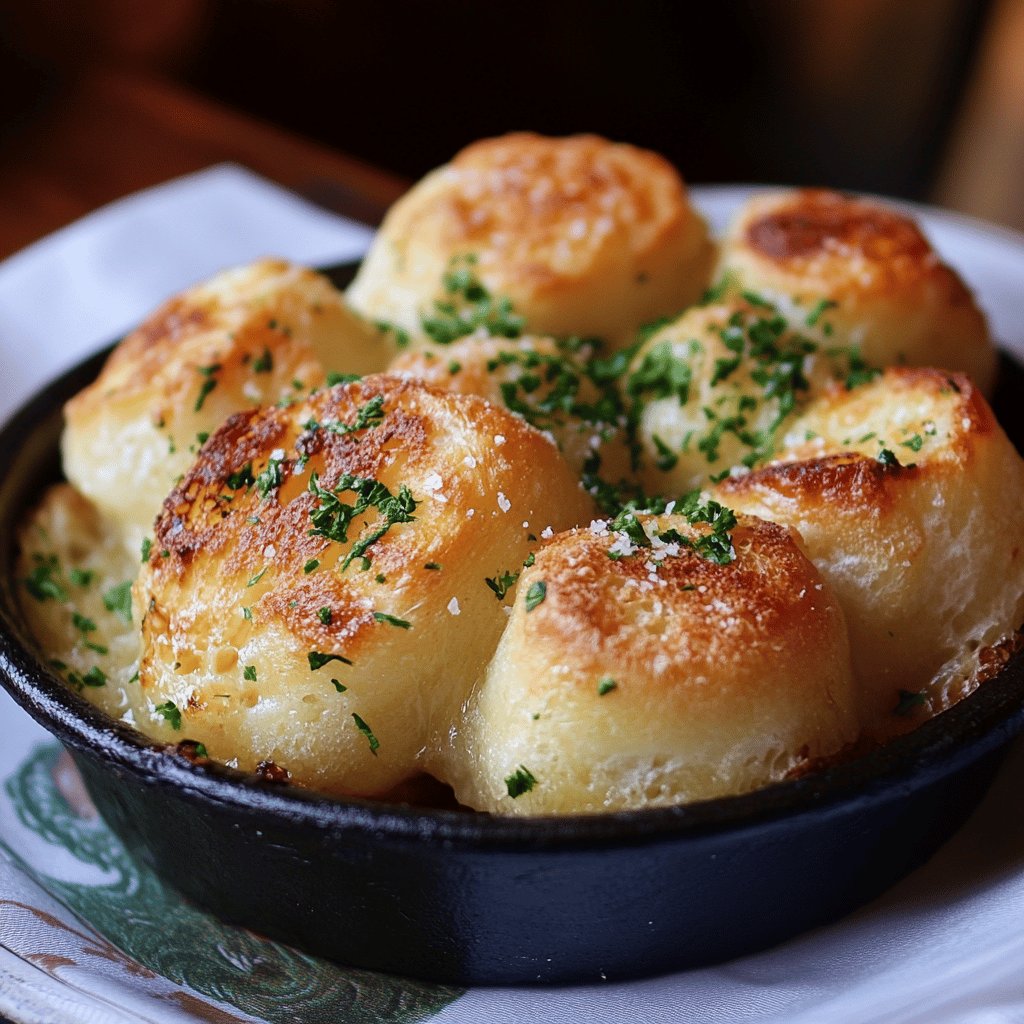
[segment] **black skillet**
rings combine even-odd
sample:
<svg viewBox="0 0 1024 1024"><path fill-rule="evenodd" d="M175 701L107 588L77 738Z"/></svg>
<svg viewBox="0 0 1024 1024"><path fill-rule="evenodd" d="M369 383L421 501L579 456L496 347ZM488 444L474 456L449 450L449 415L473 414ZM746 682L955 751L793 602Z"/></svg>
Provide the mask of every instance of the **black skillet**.
<svg viewBox="0 0 1024 1024"><path fill-rule="evenodd" d="M69 749L101 814L132 852L184 895L226 919L346 964L450 983L580 982L631 977L712 963L760 949L855 909L924 861L961 824L985 791L1007 743L1024 725L1024 654L1019 654L974 694L904 738L853 762L749 794L665 809L531 820L331 799L249 777L222 766L195 764L104 715L67 687L38 657L18 608L13 570L15 532L25 510L59 474L58 447L62 404L96 376L107 353L98 354L56 380L22 408L0 434L0 679L18 702ZM1019 449L1024 438L1023 370L1004 356L996 410ZM343 284L353 268L338 267L332 276Z"/></svg>

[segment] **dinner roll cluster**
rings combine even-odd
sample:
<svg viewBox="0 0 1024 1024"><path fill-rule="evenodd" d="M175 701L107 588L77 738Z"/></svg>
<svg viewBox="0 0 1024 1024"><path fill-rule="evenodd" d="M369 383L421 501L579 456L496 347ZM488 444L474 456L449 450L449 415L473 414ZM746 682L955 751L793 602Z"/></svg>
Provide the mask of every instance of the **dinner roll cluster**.
<svg viewBox="0 0 1024 1024"><path fill-rule="evenodd" d="M114 350L96 381L68 403L62 445L67 478L136 542L149 529L174 481L191 465L202 442L231 414L243 408L290 400L323 383L330 369L362 374L383 368L392 355L386 340L349 311L341 295L323 275L283 261L268 259L220 274L166 302Z"/></svg>
<svg viewBox="0 0 1024 1024"><path fill-rule="evenodd" d="M460 800L470 806L508 814L590 812L672 804L750 790L784 778L851 745L859 735L846 632L839 604L787 530L747 517L731 530L720 561L698 547L716 534L699 516L677 514L596 521L587 528L561 534L545 546L521 578L512 617L483 679L465 709L443 769Z"/></svg>
<svg viewBox="0 0 1024 1024"><path fill-rule="evenodd" d="M421 181L390 210L347 296L353 307L369 320L390 323L413 338L451 339L452 333L482 325L514 337L524 321L537 334L595 336L616 344L628 344L637 325L678 310L698 299L709 281L714 254L705 223L692 206L677 170L655 153L589 135L554 138L520 132L475 143ZM452 313L456 306L464 315L464 327Z"/></svg>
<svg viewBox="0 0 1024 1024"><path fill-rule="evenodd" d="M1024 464L985 401L997 360L983 318L966 288L906 216L869 201L816 190L758 196L741 208L711 275L716 250L677 173L657 155L590 136L555 139L519 133L471 145L395 205L345 296L318 274L273 260L226 272L168 302L117 348L96 382L68 404L63 450L67 477L28 518L17 565L26 616L55 671L101 708L189 755L328 793L408 801L445 786L464 807L499 814L593 813L715 798L781 782L886 742L962 699L1018 647L1024 616Z"/></svg>
<svg viewBox="0 0 1024 1024"><path fill-rule="evenodd" d="M835 343L855 347L867 364L929 366L966 372L986 394L994 382L996 359L985 319L959 276L943 263L913 219L876 201L848 197L834 191L807 189L761 195L746 203L736 217L723 244L717 275L737 288L754 291L817 320L827 327Z"/></svg>

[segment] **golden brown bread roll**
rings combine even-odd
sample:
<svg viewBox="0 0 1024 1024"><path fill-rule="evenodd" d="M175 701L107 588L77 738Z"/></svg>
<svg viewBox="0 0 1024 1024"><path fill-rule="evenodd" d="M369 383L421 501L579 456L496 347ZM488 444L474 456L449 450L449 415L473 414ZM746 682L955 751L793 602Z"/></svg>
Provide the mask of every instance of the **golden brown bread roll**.
<svg viewBox="0 0 1024 1024"><path fill-rule="evenodd" d="M615 482L629 472L630 466L622 419L622 404L616 388L596 380L592 370L594 354L592 345L561 342L552 338L530 336L514 339L472 336L445 346L430 345L404 352L393 361L388 371L418 379L432 386L456 393L474 394L511 410L538 428L552 434L567 461L577 473L600 471L602 476Z"/></svg>
<svg viewBox="0 0 1024 1024"><path fill-rule="evenodd" d="M916 224L908 217L873 200L852 198L833 191L807 189L759 195L747 202L736 217L723 244L718 273L738 288L757 292L828 331L836 344L856 346L869 365L935 366L967 373L988 394L994 381L997 354L989 338L986 321L960 277L940 259Z"/></svg>
<svg viewBox="0 0 1024 1024"><path fill-rule="evenodd" d="M422 750L437 722L447 722L490 657L507 617L486 578L521 567L537 534L569 525L588 515L593 507L552 443L520 419L475 397L444 394L396 377L379 376L325 390L294 406L243 412L231 417L204 446L197 461L167 499L136 588L136 606L145 612L135 722L152 736L199 740L219 760L235 759L244 770L270 760L302 784L333 793L379 794L418 771ZM157 709L170 703L180 715L180 730L172 731Z"/></svg>
<svg viewBox="0 0 1024 1024"><path fill-rule="evenodd" d="M109 517L122 525L133 547L151 525L174 481L189 467L203 439L229 415L241 409L296 398L322 383L328 370L364 373L384 368L392 353L391 347L347 309L340 293L320 274L282 261L266 260L224 272L168 301L115 349L97 380L67 404L63 452L66 476Z"/></svg>
<svg viewBox="0 0 1024 1024"><path fill-rule="evenodd" d="M638 516L560 534L546 545L520 579L511 620L485 676L468 703L440 770L463 802L474 808L514 815L589 812L671 804L741 792L785 778L816 759L833 755L856 739L857 727L845 625L835 597L786 530L747 516L732 528L728 510L718 510L714 528L690 515Z"/></svg>
<svg viewBox="0 0 1024 1024"><path fill-rule="evenodd" d="M640 324L683 308L700 296L709 280L713 251L704 222L690 205L683 183L672 166L655 153L589 135L554 138L518 133L474 143L421 181L391 209L347 295L353 307L370 321L386 321L415 337L424 337L424 319L439 321L425 333L436 339L453 340L452 332L469 333L455 325L451 315L438 315L437 302L475 307L481 315L472 324L490 323L492 333L516 336L523 327L536 334L593 336L627 344ZM475 284L445 288L442 281L451 270L473 276ZM501 299L511 300L511 309L499 308ZM469 255L476 260L470 266L460 261Z"/></svg>
<svg viewBox="0 0 1024 1024"><path fill-rule="evenodd" d="M929 369L889 368L880 378L850 391L839 385L816 402L793 424L779 462L720 483L716 495L732 507L798 529L808 553L839 598L847 617L864 726L869 736L882 740L949 706L971 689L979 651L1000 641L1024 623L1024 465L970 378Z"/></svg>

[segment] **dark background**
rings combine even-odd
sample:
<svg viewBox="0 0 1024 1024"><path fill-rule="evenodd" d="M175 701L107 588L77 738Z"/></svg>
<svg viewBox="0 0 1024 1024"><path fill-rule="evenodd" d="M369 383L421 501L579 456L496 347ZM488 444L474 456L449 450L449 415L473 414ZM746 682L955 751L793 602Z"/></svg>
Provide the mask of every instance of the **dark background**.
<svg viewBox="0 0 1024 1024"><path fill-rule="evenodd" d="M654 148L669 156L689 180L819 183L922 199L934 185L938 163L979 51L978 43L992 4L981 0L742 0L714 2L566 3L436 2L346 4L320 0L44 0L20 5L5 0L0 7L0 111L5 145L48 103L57 102L77 70L90 62L118 61L149 66L220 100L414 179L474 139L522 127L555 134L589 130Z"/></svg>

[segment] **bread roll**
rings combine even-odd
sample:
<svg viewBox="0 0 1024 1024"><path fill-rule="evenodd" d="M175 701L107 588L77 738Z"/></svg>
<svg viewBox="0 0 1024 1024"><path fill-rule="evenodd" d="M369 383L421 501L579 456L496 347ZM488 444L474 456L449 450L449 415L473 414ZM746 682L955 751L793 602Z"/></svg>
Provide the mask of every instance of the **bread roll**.
<svg viewBox="0 0 1024 1024"><path fill-rule="evenodd" d="M577 473L598 473L614 483L631 470L623 422L624 407L616 387L595 379L593 346L562 343L552 338L528 336L516 340L474 335L445 346L431 345L402 353L392 362L389 372L418 379L432 386L456 393L474 394L511 410L539 429L551 433L567 461Z"/></svg>
<svg viewBox="0 0 1024 1024"><path fill-rule="evenodd" d="M717 496L735 508L798 529L809 555L838 596L849 625L862 719L867 734L879 740L904 731L962 698L974 685L979 652L1013 633L1024 621L1024 465L978 390L967 377L929 369L891 368L875 381L849 391L839 385L812 405L790 430L779 462L719 484Z"/></svg>
<svg viewBox="0 0 1024 1024"><path fill-rule="evenodd" d="M936 366L969 374L984 392L991 393L997 360L984 317L960 277L942 261L913 220L875 201L853 198L827 190L798 190L762 195L750 200L737 215L724 243L718 273L740 289L752 290L781 305L793 304L795 314L830 332L835 344L856 346L870 365Z"/></svg>
<svg viewBox="0 0 1024 1024"><path fill-rule="evenodd" d="M520 579L512 617L483 679L469 701L441 769L461 801L474 808L511 815L593 812L666 805L742 792L777 781L843 749L858 735L843 614L829 589L785 529L746 516L730 531L728 513L721 511L717 531L684 515L639 516L617 533L606 520L554 537ZM725 539L722 564L687 546L716 532Z"/></svg>
<svg viewBox="0 0 1024 1024"><path fill-rule="evenodd" d="M437 302L478 310L473 324L489 323L494 333L516 336L524 328L535 334L600 337L614 343L630 343L638 325L687 306L701 295L709 280L713 251L704 222L690 204L683 182L668 162L651 152L589 135L554 138L520 132L475 143L416 185L388 214L347 297L367 320L389 322L413 336L452 339L452 331L466 333L447 314L425 332L424 320L438 319ZM443 280L452 271L473 277L474 287L445 287Z"/></svg>
<svg viewBox="0 0 1024 1024"><path fill-rule="evenodd" d="M135 715L139 728L162 739L188 737L202 742L211 756L251 770L264 761L288 771L294 781L329 793L380 794L416 772L429 734L449 720L492 654L507 617L486 578L519 569L541 531L566 527L589 516L592 505L552 443L522 420L475 397L443 394L411 381L382 376L325 390L294 406L243 412L232 416L202 448L198 460L166 500L136 591L136 606L145 611L142 658ZM180 731L159 710L170 702L180 716Z"/></svg>
<svg viewBox="0 0 1024 1024"><path fill-rule="evenodd" d="M50 667L110 716L133 723L128 692L138 686L133 680L139 657L139 619L132 614L131 585L138 572L138 556L126 551L116 526L103 518L92 504L67 483L51 486L20 530L17 572L19 602L30 630Z"/></svg>
<svg viewBox="0 0 1024 1024"><path fill-rule="evenodd" d="M346 308L340 293L321 275L282 261L268 260L224 272L168 301L114 350L97 380L67 404L63 452L66 475L104 514L123 526L133 547L152 524L168 491L193 460L203 438L237 410L297 398L324 382L326 370L360 373L383 369L393 349Z"/></svg>
<svg viewBox="0 0 1024 1024"><path fill-rule="evenodd" d="M756 465L771 457L786 425L814 393L835 377L849 375L849 353L826 345L766 303L753 304L738 298L692 308L655 334L637 351L623 385L632 409L644 455L640 476L649 493L681 495L736 467Z"/></svg>

